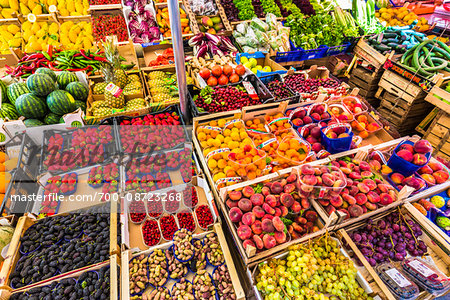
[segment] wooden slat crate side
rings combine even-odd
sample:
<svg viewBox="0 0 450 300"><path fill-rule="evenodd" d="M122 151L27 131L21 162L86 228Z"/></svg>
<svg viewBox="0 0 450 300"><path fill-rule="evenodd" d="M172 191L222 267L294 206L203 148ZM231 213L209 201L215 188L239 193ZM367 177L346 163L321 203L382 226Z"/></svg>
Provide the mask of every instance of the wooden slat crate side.
<svg viewBox="0 0 450 300"><path fill-rule="evenodd" d="M443 110L443 111L450 112L450 93L436 85L430 90L430 91L425 99L429 102Z"/></svg>

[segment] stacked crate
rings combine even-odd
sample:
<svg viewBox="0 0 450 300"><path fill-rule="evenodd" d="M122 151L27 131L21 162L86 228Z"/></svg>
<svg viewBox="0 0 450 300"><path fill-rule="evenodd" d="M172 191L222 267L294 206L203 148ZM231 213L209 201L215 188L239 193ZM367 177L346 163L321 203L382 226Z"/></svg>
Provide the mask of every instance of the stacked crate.
<svg viewBox="0 0 450 300"><path fill-rule="evenodd" d="M421 87L400 76L389 70L385 70L379 82L379 88L375 95L380 101L380 105L378 109L379 114L390 122L398 131L402 136L407 135L414 134L416 126L430 113L433 108L433 105L426 101L425 98L427 94Z"/></svg>
<svg viewBox="0 0 450 300"><path fill-rule="evenodd" d="M424 135L424 138L430 142L434 149L433 154L441 157L450 161L450 116L449 111L439 110Z"/></svg>

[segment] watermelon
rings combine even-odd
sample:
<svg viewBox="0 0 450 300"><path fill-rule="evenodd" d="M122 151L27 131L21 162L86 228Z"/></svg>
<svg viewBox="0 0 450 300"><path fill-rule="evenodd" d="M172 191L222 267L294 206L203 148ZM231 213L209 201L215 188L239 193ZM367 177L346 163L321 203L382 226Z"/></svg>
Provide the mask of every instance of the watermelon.
<svg viewBox="0 0 450 300"><path fill-rule="evenodd" d="M77 108L81 108L84 111L86 111L87 107L86 103L83 101L76 100L75 103L77 107Z"/></svg>
<svg viewBox="0 0 450 300"><path fill-rule="evenodd" d="M17 98L21 95L25 94L30 93L30 92L26 84L27 83L14 83L10 85L9 85L7 89L7 95L10 102L14 105Z"/></svg>
<svg viewBox="0 0 450 300"><path fill-rule="evenodd" d="M2 103L6 102L8 98L7 97L7 88L5 83L1 80L0 81L0 89L2 97L1 100L2 98Z"/></svg>
<svg viewBox="0 0 450 300"><path fill-rule="evenodd" d="M59 86L59 89L65 89L68 84L72 82L77 82L78 80L77 76L73 73L68 71L62 71L57 77L57 82Z"/></svg>
<svg viewBox="0 0 450 300"><path fill-rule="evenodd" d="M49 125L54 124L58 124L60 120L61 116L50 112L44 119L45 124Z"/></svg>
<svg viewBox="0 0 450 300"><path fill-rule="evenodd" d="M87 97L88 97L89 91L88 89L83 83L79 82L71 82L66 86L65 90L69 92L76 100L86 101Z"/></svg>
<svg viewBox="0 0 450 300"><path fill-rule="evenodd" d="M15 103L16 108L18 113L24 117L33 119L37 118L41 118L45 116L47 112L47 107L44 100L35 95L31 93L27 93L29 94L24 94L18 97Z"/></svg>
<svg viewBox="0 0 450 300"><path fill-rule="evenodd" d="M15 107L15 106L9 103L2 103L0 110L0 118L4 119L8 118L10 120L16 120L20 117L19 116Z"/></svg>
<svg viewBox="0 0 450 300"><path fill-rule="evenodd" d="M29 76L26 82L28 89L34 94L38 96L46 96L50 93L56 89L55 84L51 77L45 74L34 74L30 76Z"/></svg>
<svg viewBox="0 0 450 300"><path fill-rule="evenodd" d="M35 72L35 74L44 74L50 76L55 83L57 79L57 77L54 71L50 69L42 67L40 68L38 68Z"/></svg>
<svg viewBox="0 0 450 300"><path fill-rule="evenodd" d="M46 102L48 107L50 111L58 115L64 115L64 114L73 112L76 108L75 100L71 94L65 91L61 90L55 90L47 96Z"/></svg>
<svg viewBox="0 0 450 300"><path fill-rule="evenodd" d="M37 119L27 119L23 121L26 127L33 127L46 125L43 122Z"/></svg>

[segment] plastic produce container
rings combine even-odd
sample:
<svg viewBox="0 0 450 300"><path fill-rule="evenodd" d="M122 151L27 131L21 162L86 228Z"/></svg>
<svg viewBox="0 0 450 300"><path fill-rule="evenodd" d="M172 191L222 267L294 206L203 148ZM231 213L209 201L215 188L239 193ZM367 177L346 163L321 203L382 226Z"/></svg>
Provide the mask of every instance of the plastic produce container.
<svg viewBox="0 0 450 300"><path fill-rule="evenodd" d="M384 263L376 267L376 271L380 277L397 299L402 300L409 300L416 299L419 294L419 289L415 283L408 279L408 277L401 271L397 269L389 263Z"/></svg>
<svg viewBox="0 0 450 300"><path fill-rule="evenodd" d="M322 178L322 182L319 186L317 183L313 185L307 181L309 176L316 176L312 175L307 175L302 173L302 168L299 169L299 181L301 189L304 193L308 193L316 199L325 199L329 198L333 194L339 194L346 186L346 177L338 167L332 166L310 166L315 170L320 170ZM323 180L326 173L331 173L335 178L337 175L337 179L330 181L328 185L326 183L327 179ZM337 186L333 186L339 181L341 182ZM325 173L325 169L327 170ZM329 185L332 184L332 186Z"/></svg>
<svg viewBox="0 0 450 300"><path fill-rule="evenodd" d="M274 100L275 102L288 101L289 101L289 104L293 104L298 103L301 98L299 94L298 94L287 86L286 85L285 89L288 90L291 96L281 99ZM272 74L271 74L260 76L259 78L263 84L267 86L270 82L277 80L281 82L285 82L284 81L280 74L276 73Z"/></svg>
<svg viewBox="0 0 450 300"><path fill-rule="evenodd" d="M393 171L398 172L407 177L413 174L429 162L431 155L431 153L426 153L425 156L427 158L427 162L423 165L416 165L412 163L405 160L397 155L397 152L401 146L401 145L405 144L414 145L414 143L408 140L404 141L403 141L397 145L387 163L387 164Z"/></svg>
<svg viewBox="0 0 450 300"><path fill-rule="evenodd" d="M325 147L327 151L333 154L341 152L348 151L351 147L352 140L354 135L349 124L335 124L321 129L322 139L322 143ZM334 128L338 127L344 127L343 133L347 133L348 135L347 137L335 138L329 138L326 134Z"/></svg>

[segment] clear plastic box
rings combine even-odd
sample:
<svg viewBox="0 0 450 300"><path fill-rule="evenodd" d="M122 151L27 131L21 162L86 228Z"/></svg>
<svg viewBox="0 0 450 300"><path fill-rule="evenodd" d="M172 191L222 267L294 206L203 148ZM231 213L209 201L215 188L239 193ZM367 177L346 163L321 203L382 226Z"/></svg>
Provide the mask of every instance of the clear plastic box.
<svg viewBox="0 0 450 300"><path fill-rule="evenodd" d="M311 166L306 164L298 168L300 188L303 196L309 196L315 199L330 199L331 197L338 196L341 191L346 187L346 177L339 168L332 166ZM318 176L322 179L319 182Z"/></svg>
<svg viewBox="0 0 450 300"><path fill-rule="evenodd" d="M380 277L397 299L402 300L409 300L416 299L419 294L419 289L415 283L408 279L408 277L390 263L384 263L376 267L376 271Z"/></svg>
<svg viewBox="0 0 450 300"><path fill-rule="evenodd" d="M354 96L345 96L340 99L343 106L350 112L355 115L355 116L368 111L368 107L362 102L361 102L359 98ZM358 108L360 105L361 111L359 111L355 110L354 105L358 105ZM353 106L353 110L352 108Z"/></svg>

